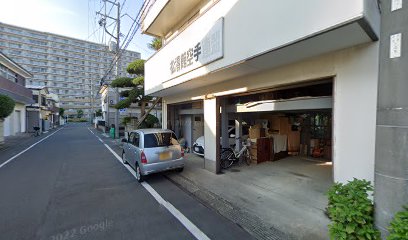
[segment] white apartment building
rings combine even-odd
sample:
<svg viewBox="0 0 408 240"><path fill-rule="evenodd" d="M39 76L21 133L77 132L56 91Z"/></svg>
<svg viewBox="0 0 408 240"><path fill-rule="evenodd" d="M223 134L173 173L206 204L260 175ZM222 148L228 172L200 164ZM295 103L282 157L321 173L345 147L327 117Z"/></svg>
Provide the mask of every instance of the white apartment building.
<svg viewBox="0 0 408 240"><path fill-rule="evenodd" d="M50 92L58 95L60 100L60 106L66 110L64 114L75 116L78 109L84 110L84 117L89 117L93 105L95 109L100 108L100 100L95 98L99 89L99 83L102 77L109 68L112 62L114 54L105 45L40 31L33 30L2 23L0 23L0 50L9 56L29 71L35 76L25 84L33 86L44 86L48 88ZM127 76L126 69L128 64L136 59L140 59L140 53L131 51L124 51L121 60L121 68L120 75ZM114 69L107 79L113 80Z"/></svg>

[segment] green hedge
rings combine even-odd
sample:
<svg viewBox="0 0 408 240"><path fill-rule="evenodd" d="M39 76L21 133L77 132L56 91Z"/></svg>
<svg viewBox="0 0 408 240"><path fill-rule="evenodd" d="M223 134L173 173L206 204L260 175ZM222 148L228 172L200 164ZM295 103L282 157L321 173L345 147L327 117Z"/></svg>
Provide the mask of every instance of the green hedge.
<svg viewBox="0 0 408 240"><path fill-rule="evenodd" d="M0 119L3 119L7 117L13 112L15 105L15 101L11 98L5 95L0 95Z"/></svg>

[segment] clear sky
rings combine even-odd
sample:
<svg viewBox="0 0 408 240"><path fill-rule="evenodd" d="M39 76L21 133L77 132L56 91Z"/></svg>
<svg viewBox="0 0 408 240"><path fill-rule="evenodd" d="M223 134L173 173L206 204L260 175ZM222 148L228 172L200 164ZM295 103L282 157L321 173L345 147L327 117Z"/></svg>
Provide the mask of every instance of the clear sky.
<svg viewBox="0 0 408 240"><path fill-rule="evenodd" d="M99 17L94 13L100 10L105 11L104 4L102 0L0 0L0 22L6 23L18 26L67 36L99 43L106 43L110 37L104 33L103 29L98 24ZM142 54L142 58L146 59L153 54L153 51L147 47L147 43L150 42L151 36L143 35L139 31L134 37L127 49L137 51ZM122 15L126 13L134 19L143 3L143 0L116 0L123 4ZM121 18L121 33L125 36L128 32L133 20L126 15ZM116 6L109 15L116 16ZM106 12L108 13L112 5L106 4ZM114 23L108 30L113 31ZM107 25L111 24L113 20L108 20Z"/></svg>

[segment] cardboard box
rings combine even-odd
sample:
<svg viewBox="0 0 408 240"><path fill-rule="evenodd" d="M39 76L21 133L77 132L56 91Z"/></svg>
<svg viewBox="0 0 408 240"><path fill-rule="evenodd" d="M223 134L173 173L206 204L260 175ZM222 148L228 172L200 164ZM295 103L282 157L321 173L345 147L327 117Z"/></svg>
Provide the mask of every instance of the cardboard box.
<svg viewBox="0 0 408 240"><path fill-rule="evenodd" d="M288 151L291 152L299 152L300 150L300 132L298 131L289 131L288 134Z"/></svg>
<svg viewBox="0 0 408 240"><path fill-rule="evenodd" d="M256 160L257 158L257 148L255 147L251 147L250 150L251 158L252 160Z"/></svg>
<svg viewBox="0 0 408 240"><path fill-rule="evenodd" d="M289 131L289 125L290 127L289 120L287 117L280 117L279 120L279 134L283 135L287 135Z"/></svg>
<svg viewBox="0 0 408 240"><path fill-rule="evenodd" d="M249 138L252 139L257 139L263 137L265 137L265 129L263 128L253 127L251 126L249 130Z"/></svg>

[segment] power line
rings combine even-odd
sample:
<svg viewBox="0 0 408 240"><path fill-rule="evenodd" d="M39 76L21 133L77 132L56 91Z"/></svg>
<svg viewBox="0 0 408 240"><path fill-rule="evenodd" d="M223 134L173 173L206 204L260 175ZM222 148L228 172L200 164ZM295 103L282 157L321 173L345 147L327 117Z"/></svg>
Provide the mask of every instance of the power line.
<svg viewBox="0 0 408 240"><path fill-rule="evenodd" d="M123 41L121 46L116 54L114 59L110 65L109 69L108 70L104 75L101 80L101 84L103 84L107 75L111 72L119 57L126 49L130 43L140 27L140 21L149 4L151 0L147 1L146 0L139 10L134 21L133 21L132 25ZM135 27L132 32L132 29L135 24L137 25Z"/></svg>

